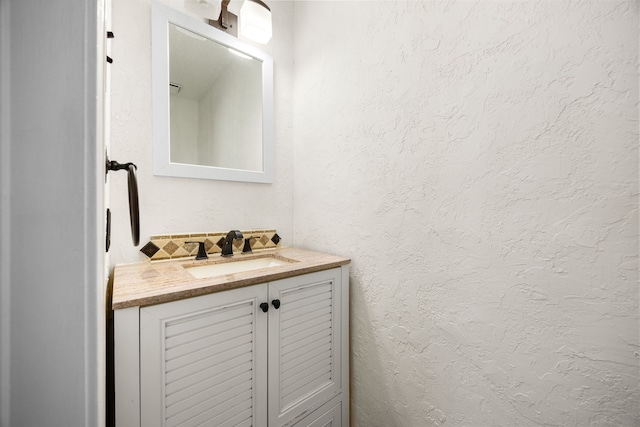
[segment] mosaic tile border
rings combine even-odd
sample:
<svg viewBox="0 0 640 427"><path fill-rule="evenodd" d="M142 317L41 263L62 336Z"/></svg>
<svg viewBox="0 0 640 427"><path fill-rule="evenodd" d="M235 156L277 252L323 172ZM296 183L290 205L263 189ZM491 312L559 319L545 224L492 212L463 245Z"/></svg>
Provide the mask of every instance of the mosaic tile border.
<svg viewBox="0 0 640 427"><path fill-rule="evenodd" d="M151 260L163 260L181 258L193 256L197 255L198 244L189 242L204 242L207 254L212 254L221 253L224 242L227 232L215 232L209 233L170 234L151 236L150 241L139 250ZM250 238L250 242L252 250L259 250L280 247L281 238L274 229L268 230L240 230L245 238L233 241L234 252L242 252L245 239Z"/></svg>

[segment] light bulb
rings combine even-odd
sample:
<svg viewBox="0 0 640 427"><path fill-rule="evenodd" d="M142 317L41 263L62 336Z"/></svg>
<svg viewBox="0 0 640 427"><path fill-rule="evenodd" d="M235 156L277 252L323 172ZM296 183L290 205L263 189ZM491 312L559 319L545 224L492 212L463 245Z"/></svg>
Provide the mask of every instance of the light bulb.
<svg viewBox="0 0 640 427"><path fill-rule="evenodd" d="M243 36L256 42L264 44L268 43L272 36L272 30L271 13L268 7L264 3L253 0L245 0L240 10L240 31Z"/></svg>

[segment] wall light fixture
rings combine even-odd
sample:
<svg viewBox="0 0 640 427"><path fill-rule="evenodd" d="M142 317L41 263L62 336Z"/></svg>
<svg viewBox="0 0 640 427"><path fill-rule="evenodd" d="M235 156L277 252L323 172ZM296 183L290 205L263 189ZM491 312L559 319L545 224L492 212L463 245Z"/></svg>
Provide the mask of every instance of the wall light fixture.
<svg viewBox="0 0 640 427"><path fill-rule="evenodd" d="M244 37L258 43L265 44L269 42L272 37L272 18L270 8L261 0L184 0L184 8L190 12L207 19L209 24L235 37L238 37L238 32Z"/></svg>
<svg viewBox="0 0 640 427"><path fill-rule="evenodd" d="M270 8L261 0L245 0L240 9L240 31L241 35L249 39L262 44L268 43L272 36L272 21Z"/></svg>

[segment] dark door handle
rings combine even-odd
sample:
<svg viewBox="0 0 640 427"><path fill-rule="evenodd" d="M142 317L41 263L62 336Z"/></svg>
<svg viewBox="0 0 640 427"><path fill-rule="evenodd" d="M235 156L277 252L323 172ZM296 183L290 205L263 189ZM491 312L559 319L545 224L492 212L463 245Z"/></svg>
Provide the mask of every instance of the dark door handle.
<svg viewBox="0 0 640 427"><path fill-rule="evenodd" d="M106 252L110 251L109 250L111 241L110 242L111 230L111 214L110 209L107 208L106 213Z"/></svg>
<svg viewBox="0 0 640 427"><path fill-rule="evenodd" d="M139 245L140 229L139 209L138 196L138 190L136 172L137 166L132 163L121 164L116 161L109 161L107 158L106 163L106 174L111 170L117 171L118 170L128 170L128 186L129 206L130 220L132 239L134 246Z"/></svg>
<svg viewBox="0 0 640 427"><path fill-rule="evenodd" d="M133 245L138 247L140 236L140 229L139 211L138 190L136 170L138 168L132 163L128 163L128 187L129 205L130 221Z"/></svg>
<svg viewBox="0 0 640 427"><path fill-rule="evenodd" d="M260 304L260 308L261 308L263 312L267 312L269 307L268 303L264 302Z"/></svg>
<svg viewBox="0 0 640 427"><path fill-rule="evenodd" d="M279 309L279 308L281 304L280 300L279 299L276 299L272 300L272 305L273 305L275 309Z"/></svg>

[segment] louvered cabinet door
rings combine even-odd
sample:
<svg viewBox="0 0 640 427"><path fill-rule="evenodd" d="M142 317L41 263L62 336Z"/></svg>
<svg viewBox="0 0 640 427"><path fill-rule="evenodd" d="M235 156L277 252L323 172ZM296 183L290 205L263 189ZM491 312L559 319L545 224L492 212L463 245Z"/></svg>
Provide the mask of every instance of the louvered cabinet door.
<svg viewBox="0 0 640 427"><path fill-rule="evenodd" d="M222 292L144 308L140 312L140 333L141 423L142 427L241 426L267 427L266 389L267 315L258 306L267 299L267 285L258 285L226 292Z"/></svg>
<svg viewBox="0 0 640 427"><path fill-rule="evenodd" d="M294 425L293 427L338 427L342 426L342 401L329 407L331 409L321 408L315 411Z"/></svg>
<svg viewBox="0 0 640 427"><path fill-rule="evenodd" d="M342 361L341 346L341 269L337 268L269 283L269 300L271 304L269 312L269 375L268 384L269 390L268 401L270 427L278 427L300 419L302 415L315 409L341 392L342 374L341 365L348 361ZM274 300L280 301L279 308L275 309L278 304L273 305Z"/></svg>

